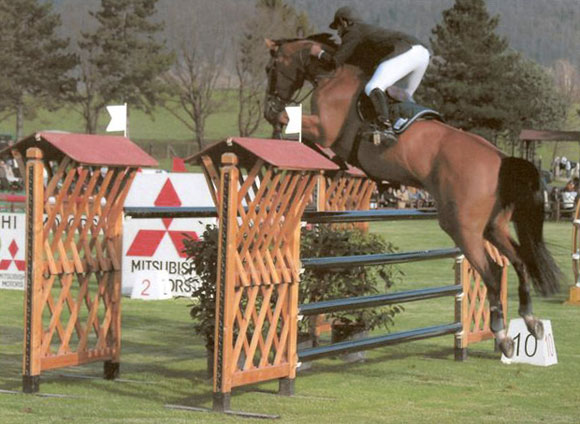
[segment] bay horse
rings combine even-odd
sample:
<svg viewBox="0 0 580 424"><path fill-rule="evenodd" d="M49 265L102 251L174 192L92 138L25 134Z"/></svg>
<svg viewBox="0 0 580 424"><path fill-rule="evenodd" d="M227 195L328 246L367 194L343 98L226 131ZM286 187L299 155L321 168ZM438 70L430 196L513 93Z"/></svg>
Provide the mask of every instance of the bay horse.
<svg viewBox="0 0 580 424"><path fill-rule="evenodd" d="M318 59L309 55L313 42L332 53L336 48L329 34L318 34L307 38L288 40L265 40L271 56L267 69L268 80L264 115L278 133L288 120L284 108L306 81L312 83L311 114L302 117L303 140L329 148L342 159L357 166L375 180L394 182L427 190L436 201L439 225L452 239L484 280L491 311L491 328L501 351L507 357L513 357L514 343L505 330L500 297L500 268L486 252L483 241L488 240L512 263L519 279L519 312L531 334L537 339L543 339L543 323L533 315L529 279L541 295L547 296L558 292L561 273L543 241L544 208L538 169L528 161L507 156L484 138L435 120L418 120L399 136L397 142L391 146L356 139L363 122L357 110L357 101L368 77L355 65L345 64L332 71L324 68ZM509 229L510 220L514 223L518 241L511 237Z"/></svg>

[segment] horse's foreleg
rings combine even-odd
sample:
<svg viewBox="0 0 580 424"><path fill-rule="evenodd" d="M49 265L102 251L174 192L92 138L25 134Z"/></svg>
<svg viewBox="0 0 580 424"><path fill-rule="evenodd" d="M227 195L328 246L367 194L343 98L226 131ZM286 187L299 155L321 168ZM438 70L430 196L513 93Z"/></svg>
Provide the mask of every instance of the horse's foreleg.
<svg viewBox="0 0 580 424"><path fill-rule="evenodd" d="M321 142L322 132L320 117L316 115L305 115L302 119L302 124L303 136L304 138L314 142Z"/></svg>
<svg viewBox="0 0 580 424"><path fill-rule="evenodd" d="M519 246L509 235L509 231L507 227L502 230L499 226L494 226L486 233L486 237L513 265L519 280L518 292L519 298L519 306L518 313L524 320L529 332L537 339L542 339L544 334L544 328L542 322L533 315L532 301L530 293L530 287L527 269L518 252Z"/></svg>
<svg viewBox="0 0 580 424"><path fill-rule="evenodd" d="M314 142L320 142L323 134L320 117L316 115L302 115L302 137L307 140ZM289 119L287 114L285 111L280 114L279 119L279 123L282 125L288 125Z"/></svg>

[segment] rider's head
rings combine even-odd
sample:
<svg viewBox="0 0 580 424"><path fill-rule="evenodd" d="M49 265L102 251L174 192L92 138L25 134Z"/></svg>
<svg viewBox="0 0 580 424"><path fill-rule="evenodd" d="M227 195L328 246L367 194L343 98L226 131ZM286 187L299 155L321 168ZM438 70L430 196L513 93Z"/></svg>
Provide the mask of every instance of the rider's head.
<svg viewBox="0 0 580 424"><path fill-rule="evenodd" d="M332 29L338 30L339 34L340 34L349 26L356 22L360 22L362 20L357 10L352 7L348 6L343 6L338 9L335 14L333 22L328 26Z"/></svg>

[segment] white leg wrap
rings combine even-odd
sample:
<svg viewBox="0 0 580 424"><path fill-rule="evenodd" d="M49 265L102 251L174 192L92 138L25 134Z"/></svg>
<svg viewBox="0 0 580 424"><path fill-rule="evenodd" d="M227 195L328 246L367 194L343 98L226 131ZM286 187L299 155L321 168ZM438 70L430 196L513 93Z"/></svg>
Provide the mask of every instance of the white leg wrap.
<svg viewBox="0 0 580 424"><path fill-rule="evenodd" d="M408 51L400 55L385 61L380 64L375 71L372 77L365 87L365 92L368 96L372 90L376 88L383 90L404 79L406 87L404 88L411 98L419 85L424 75L429 63L430 54L426 48L420 45L415 45Z"/></svg>

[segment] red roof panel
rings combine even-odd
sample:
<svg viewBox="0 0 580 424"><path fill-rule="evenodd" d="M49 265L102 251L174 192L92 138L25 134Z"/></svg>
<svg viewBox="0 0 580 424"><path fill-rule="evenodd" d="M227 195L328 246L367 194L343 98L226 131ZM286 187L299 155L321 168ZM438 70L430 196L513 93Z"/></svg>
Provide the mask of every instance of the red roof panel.
<svg viewBox="0 0 580 424"><path fill-rule="evenodd" d="M158 166L158 162L129 139L122 136L98 135L84 134L62 133L42 132L36 134L79 163L94 165L152 167Z"/></svg>
<svg viewBox="0 0 580 424"><path fill-rule="evenodd" d="M365 172L359 168L346 163L347 168L345 172L350 176L359 177L367 177ZM319 149L321 153L327 157L331 160L337 156L330 148L326 148L316 144L317 149Z"/></svg>
<svg viewBox="0 0 580 424"><path fill-rule="evenodd" d="M267 163L281 169L294 170L315 170L334 171L340 169L338 165L309 147L299 142L282 140L251 138L235 137L210 146L203 151L186 159L186 162L196 162L202 155L207 154L224 153L231 150L236 145L244 151L263 160Z"/></svg>
<svg viewBox="0 0 580 424"><path fill-rule="evenodd" d="M84 134L53 132L38 132L18 142L13 147L23 152L30 147L48 148L52 151L49 155L56 154L55 150L71 158L79 163L88 165L146 167L158 167L158 162L144 151L137 145L127 138L122 136Z"/></svg>

